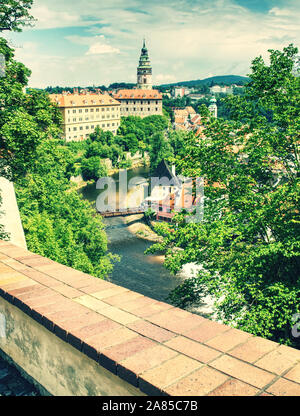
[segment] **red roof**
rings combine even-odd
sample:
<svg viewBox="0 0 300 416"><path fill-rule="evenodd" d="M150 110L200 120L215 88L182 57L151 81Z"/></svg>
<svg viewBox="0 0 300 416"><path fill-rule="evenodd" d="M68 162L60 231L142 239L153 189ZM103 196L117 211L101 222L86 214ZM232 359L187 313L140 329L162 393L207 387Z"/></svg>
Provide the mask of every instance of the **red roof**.
<svg viewBox="0 0 300 416"><path fill-rule="evenodd" d="M134 89L122 89L124 90L119 90L115 95L114 93L114 98L118 100L129 99L153 99L162 100L162 95L158 90L154 90Z"/></svg>
<svg viewBox="0 0 300 416"><path fill-rule="evenodd" d="M77 107L98 105L121 105L115 99L106 94L89 93L81 94L51 94L49 95L51 102L56 103L60 107Z"/></svg>

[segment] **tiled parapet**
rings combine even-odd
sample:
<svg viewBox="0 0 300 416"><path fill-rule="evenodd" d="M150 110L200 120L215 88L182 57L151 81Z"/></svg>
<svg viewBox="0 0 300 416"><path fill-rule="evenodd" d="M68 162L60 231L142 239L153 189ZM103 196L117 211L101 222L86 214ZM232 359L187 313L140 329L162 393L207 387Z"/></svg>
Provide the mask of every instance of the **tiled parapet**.
<svg viewBox="0 0 300 416"><path fill-rule="evenodd" d="M146 395L193 395L224 396L265 395L300 395L300 351L203 318L165 303L160 302L111 283L93 277L2 241L0 245L0 296L36 321L54 336L59 338L79 351L83 355L96 362L99 368L104 368Z"/></svg>

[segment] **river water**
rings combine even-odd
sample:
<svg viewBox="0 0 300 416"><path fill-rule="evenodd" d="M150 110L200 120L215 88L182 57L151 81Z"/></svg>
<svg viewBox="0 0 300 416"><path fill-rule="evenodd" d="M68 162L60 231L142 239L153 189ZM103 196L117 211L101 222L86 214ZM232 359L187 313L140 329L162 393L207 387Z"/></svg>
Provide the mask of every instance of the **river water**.
<svg viewBox="0 0 300 416"><path fill-rule="evenodd" d="M145 255L144 252L152 243L135 235L132 231L130 226L143 220L143 215L135 215L131 216L106 218L102 219L106 226L106 230L109 242L109 250L113 253L121 256L120 262L115 263L114 268L108 279L112 282L160 301L167 301L167 297L172 289L182 282L184 277L183 273L173 276L163 265L163 257L156 255ZM80 190L83 196L87 200L95 203L97 197L102 191L96 189L96 184L90 184ZM147 178L149 175L149 168L140 167L140 168L131 169L127 171L127 181L136 176ZM116 182L118 195L118 173L111 176Z"/></svg>

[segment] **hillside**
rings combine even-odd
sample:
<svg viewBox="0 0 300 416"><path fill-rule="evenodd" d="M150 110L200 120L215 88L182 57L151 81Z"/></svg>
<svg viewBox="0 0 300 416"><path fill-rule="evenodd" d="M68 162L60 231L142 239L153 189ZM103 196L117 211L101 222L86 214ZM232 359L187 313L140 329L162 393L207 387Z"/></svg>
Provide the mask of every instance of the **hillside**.
<svg viewBox="0 0 300 416"><path fill-rule="evenodd" d="M194 86L207 84L209 85L213 82L214 84L218 84L223 83L227 85L236 84L243 84L250 80L248 79L250 78L246 77L237 75L225 75L221 76L215 76L203 79L204 80L196 80L177 82L178 83L164 84L160 85L160 87L184 86L189 87L194 87Z"/></svg>

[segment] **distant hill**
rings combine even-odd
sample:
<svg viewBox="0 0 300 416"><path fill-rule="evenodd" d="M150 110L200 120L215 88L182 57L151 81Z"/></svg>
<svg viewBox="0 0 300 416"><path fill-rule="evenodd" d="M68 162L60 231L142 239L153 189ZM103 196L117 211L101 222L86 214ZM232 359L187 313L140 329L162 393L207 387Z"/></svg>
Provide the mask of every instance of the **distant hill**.
<svg viewBox="0 0 300 416"><path fill-rule="evenodd" d="M210 85L213 81L214 85L222 83L226 85L237 84L244 84L249 81L249 78L247 77L236 75L224 75L222 76L215 76L207 78L200 80L196 80L177 82L178 83L164 84L160 85L160 87L184 86L189 87L194 87L198 85L203 85L205 84Z"/></svg>

